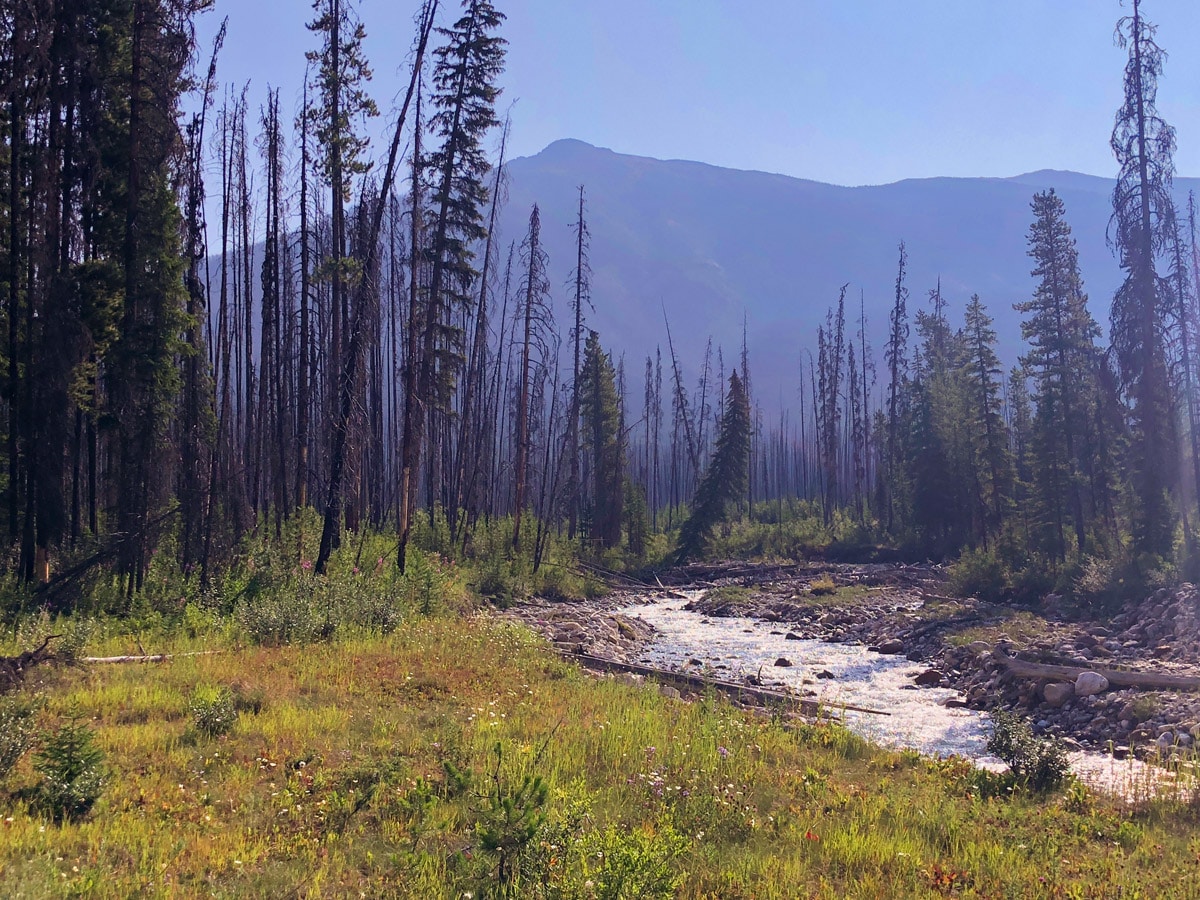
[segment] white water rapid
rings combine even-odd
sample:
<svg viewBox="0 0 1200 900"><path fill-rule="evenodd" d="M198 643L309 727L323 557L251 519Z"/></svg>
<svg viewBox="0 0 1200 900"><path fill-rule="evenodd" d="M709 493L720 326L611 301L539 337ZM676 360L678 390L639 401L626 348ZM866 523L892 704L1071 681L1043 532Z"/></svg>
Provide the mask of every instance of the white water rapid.
<svg viewBox="0 0 1200 900"><path fill-rule="evenodd" d="M986 713L943 705L959 693L949 688L915 688L914 676L928 667L899 656L880 655L860 645L786 639L787 625L739 617L710 617L684 609L688 601L703 594L702 590L669 597L657 597L613 611L646 622L657 630L657 638L643 654L641 662L664 668L682 670L737 682L749 675L760 675L766 687L778 682L796 694L819 701L833 713L848 705L888 712L890 716L843 710L845 724L854 732L878 744L894 748L909 748L934 756L960 755L988 768L1003 768L1003 763L985 751L990 724ZM1073 772L1088 785L1132 799L1175 788L1174 780L1164 770L1132 759L1120 761L1101 753L1075 752L1070 755ZM780 658L792 663L788 666L775 665Z"/></svg>

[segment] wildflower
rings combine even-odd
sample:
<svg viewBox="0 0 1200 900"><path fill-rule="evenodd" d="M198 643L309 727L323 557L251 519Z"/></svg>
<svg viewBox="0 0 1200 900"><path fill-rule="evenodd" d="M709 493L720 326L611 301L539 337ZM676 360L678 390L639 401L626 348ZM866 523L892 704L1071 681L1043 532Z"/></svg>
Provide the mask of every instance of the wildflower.
<svg viewBox="0 0 1200 900"><path fill-rule="evenodd" d="M301 561L301 568L307 570L311 570L313 566L312 561L306 559Z"/></svg>
<svg viewBox="0 0 1200 900"><path fill-rule="evenodd" d="M727 759L729 755L729 750L724 746L719 746L717 749L718 754L720 755L722 759Z"/></svg>
<svg viewBox="0 0 1200 900"><path fill-rule="evenodd" d="M804 837L805 840L811 840L809 841L819 842L820 838L819 836L810 830L806 830Z"/></svg>

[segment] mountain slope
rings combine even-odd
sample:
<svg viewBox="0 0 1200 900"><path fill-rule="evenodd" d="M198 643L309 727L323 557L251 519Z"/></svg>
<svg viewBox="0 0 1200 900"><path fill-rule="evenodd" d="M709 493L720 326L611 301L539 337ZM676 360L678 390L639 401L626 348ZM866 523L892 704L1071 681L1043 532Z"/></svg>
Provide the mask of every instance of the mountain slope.
<svg viewBox="0 0 1200 900"><path fill-rule="evenodd" d="M815 351L816 331L843 284L848 284L848 318L856 318L861 291L869 321L868 334L879 355L894 292L898 241L906 240L909 258L909 315L922 306L939 277L955 323L971 293L979 293L995 319L1005 361L1012 362L1021 349L1019 319L1011 304L1027 298L1033 288L1026 248L1032 194L1053 186L1062 197L1079 249L1084 281L1096 319L1106 325L1110 300L1122 276L1106 240L1112 180L1047 169L1010 178L933 178L876 186L844 187L760 172L730 170L689 161L663 161L620 154L573 140L562 140L534 156L511 160L509 198L499 229L502 247L521 240L531 204L539 203L559 323L567 323L570 274L574 264L573 223L579 184L587 189L595 313L588 317L608 348L625 355L631 396L640 396L644 356L665 343L664 307L683 363L694 373L708 335L726 352L726 370L740 349L743 314L748 324L752 371L759 399L770 406L777 395L790 405L799 386L798 366L802 350ZM1177 179L1177 191L1183 198L1200 180Z"/></svg>

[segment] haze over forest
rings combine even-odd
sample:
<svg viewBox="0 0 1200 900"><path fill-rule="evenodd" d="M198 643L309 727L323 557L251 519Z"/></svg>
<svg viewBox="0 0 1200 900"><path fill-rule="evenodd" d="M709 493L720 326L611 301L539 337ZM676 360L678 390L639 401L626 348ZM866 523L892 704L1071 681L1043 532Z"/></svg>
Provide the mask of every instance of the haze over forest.
<svg viewBox="0 0 1200 900"><path fill-rule="evenodd" d="M1001 356L1010 366L1022 350L1019 315L1012 306L1029 298L1035 287L1027 239L1032 194L1052 188L1062 197L1078 248L1080 266L1093 315L1103 324L1122 275L1108 235L1114 180L1050 169L1004 178L935 178L859 187L836 186L774 174L718 168L699 162L630 156L565 138L535 155L508 162L509 201L500 220L500 241L518 240L524 228L521 212L537 201L542 209L552 288L560 318L565 317L575 252L571 230L579 184L587 188L592 246L594 325L631 366L665 343L664 306L689 371L709 336L729 354L740 352L744 314L762 402L769 408L795 404L801 354L814 351L813 337L844 283L856 317L861 288L873 347L881 349L894 292L897 242L906 241L914 311L939 279L956 321L970 295L978 292L995 318ZM1176 177L1173 191L1182 205L1200 180Z"/></svg>

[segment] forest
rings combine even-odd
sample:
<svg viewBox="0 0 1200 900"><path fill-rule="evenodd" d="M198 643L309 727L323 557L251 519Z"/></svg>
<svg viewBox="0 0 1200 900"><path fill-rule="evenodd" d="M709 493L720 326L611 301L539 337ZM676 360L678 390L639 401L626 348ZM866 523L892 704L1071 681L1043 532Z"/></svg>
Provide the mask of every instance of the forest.
<svg viewBox="0 0 1200 900"><path fill-rule="evenodd" d="M1194 198L1181 210L1172 195L1174 133L1154 105L1164 55L1137 9L1120 26L1130 54L1112 144L1120 174L1108 236L1127 278L1112 302L1109 347L1088 301L1065 207L1051 189L1030 200L1031 296L1019 304L1026 346L1015 366L1003 372L988 311L976 295L954 322L938 285L912 303L902 239L885 347L868 345L866 313L843 288L813 346L797 353L798 406L772 422L756 400L745 342L681 360L664 319L663 348L636 367L588 327L590 242L586 184L579 187L573 282L549 284L536 204L524 236L495 235L496 208L504 202L505 123L497 115L505 52L501 11L472 2L448 25L431 2L416 14L408 87L394 112L390 147L371 147L365 124L378 115L358 11L350 1L316 4L303 104L288 112L270 89L260 103L219 79L221 41L201 49L193 31L205 3L15 4L8 14L5 184L3 501L12 569L20 581L44 586L97 565L117 574L132 597L164 538L181 572L205 585L252 534L277 536L299 509L321 514L318 573L347 535L368 529L396 534L395 562L403 569L415 519L425 517L440 549L470 551L478 524L509 520L512 553L532 552L535 570L553 540L597 561L645 566L648 535L673 535L694 511L700 514L673 558L702 553L717 521L774 524L781 554L820 544L783 538L784 524L805 521L841 543L892 546L909 558L952 559L965 550L993 559L1014 584L1036 590L1092 560L1125 562L1140 571L1191 560L1200 465L1195 394L1197 248ZM717 499L700 497L704 473L720 463L736 475ZM572 320L554 322L551 292L566 290Z"/></svg>
<svg viewBox="0 0 1200 900"><path fill-rule="evenodd" d="M312 794L331 805L260 853L248 895L282 895L319 869L334 894L353 885L404 893L372 867L387 822L404 822L388 853L414 864L420 884L492 884L478 896L671 896L689 876L687 896L742 896L727 853L752 844L769 860L769 831L816 855L820 828L773 805L782 790L817 796L834 768L849 763L880 798L879 771L912 768L912 806L939 808L942 788L991 804L986 777L877 750L825 725L742 724L700 702L674 713L658 699L636 701L644 768L681 727L697 734L663 779L743 757L746 797L699 811L681 800L655 825L589 829L537 775L510 779L501 743L463 735L425 746L446 722L429 711L461 691L484 717L489 679L545 692L537 714L512 701L514 742L536 770L550 744L578 749L585 724L627 714L613 684L589 692L558 662L542 663L528 635L453 630L461 612L529 599L587 597L700 560L948 563L961 593L1015 605L1076 593L1100 615L1147 589L1195 577L1200 561L1200 260L1195 199L1173 194L1175 133L1155 105L1166 54L1136 0L1116 24L1127 58L1111 142L1118 177L1107 235L1125 278L1115 297L1088 297L1066 206L1052 188L1030 196L1027 239L1030 278L1018 358L1003 364L991 315L977 293L956 313L938 285L911 285L904 235L897 235L895 279L883 346L871 346L866 308L849 272L811 347L795 348L796 405L775 412L757 392L746 338L715 334L695 359L676 346L665 309L658 352L635 362L588 323L605 298L592 289L590 258L605 245L589 224L589 185L577 186L571 282L550 281L540 207L523 210L524 234L499 234L511 121L501 100L507 43L501 2L423 0L397 45L407 84L390 109L380 108L364 48L369 9L353 0L314 0L302 102L222 80L223 23L209 46L196 33L213 0L0 0L0 530L0 614L22 656L5 657L0 689L15 687L59 639L69 660L89 638L127 658L162 660L141 645L148 634L189 658L161 684L190 695L194 726L170 746L171 764L207 775L223 763L203 745L263 709L306 708L327 672L341 688L365 680L347 659L365 660L421 726L395 720L388 748L417 763L362 774L332 769L340 720L331 701L276 754L271 733L240 763L286 782L297 813ZM584 835L576 891L551 892L556 862L541 859L542 894L518 891L549 824ZM63 725L32 765L43 775L62 760L88 761L91 737L65 700L52 702ZM263 699L228 673L285 664L266 652L310 643L320 647ZM969 883L966 868L930 868L945 839L931 837L909 887L949 893ZM3 795L31 804L5 859L41 859L34 789ZM483 874L454 846L452 804L468 799ZM190 874L189 890L220 882L254 850L241 845ZM174 890L116 862L121 887L80 884L80 892ZM101 792L97 789L50 803L58 824L83 820ZM1015 798L1000 817L1102 815L1086 804L1030 810ZM199 828L201 813L157 786L137 789ZM632 891L592 859L612 859L658 884ZM1011 871L990 858L974 868L1027 884L1038 862ZM17 736L38 710L7 705L0 720ZM897 875L877 859L859 873L880 891ZM1136 845L1113 812L1101 828L1126 850ZM847 866L811 891L845 896ZM727 843L701 866L698 833ZM333 832L360 840L329 856ZM93 838L78 831L72 849L82 861ZM364 731L361 746L382 754L382 737ZM571 767L559 758L548 770L564 785ZM251 649L255 660L207 657ZM1105 855L1088 875L1104 881ZM0 779L30 744L0 765Z"/></svg>

